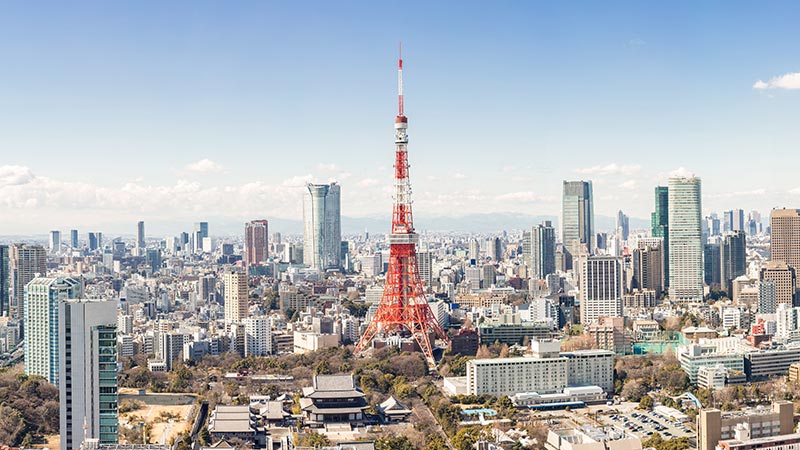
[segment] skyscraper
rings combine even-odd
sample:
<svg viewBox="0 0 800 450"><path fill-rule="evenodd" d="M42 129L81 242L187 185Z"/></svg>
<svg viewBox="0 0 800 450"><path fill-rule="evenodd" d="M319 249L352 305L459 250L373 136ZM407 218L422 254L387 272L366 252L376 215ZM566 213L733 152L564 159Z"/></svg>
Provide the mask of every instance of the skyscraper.
<svg viewBox="0 0 800 450"><path fill-rule="evenodd" d="M725 234L720 244L720 284L732 298L732 281L738 277L745 274L747 268L746 251L746 239L744 231L739 230L731 232Z"/></svg>
<svg viewBox="0 0 800 450"><path fill-rule="evenodd" d="M10 281L9 258L9 252L10 254L9 246L5 245L0 245L0 316L9 315L9 285Z"/></svg>
<svg viewBox="0 0 800 450"><path fill-rule="evenodd" d="M89 232L88 235L89 246L89 250L92 251L97 250L100 246L99 240L98 233L93 232Z"/></svg>
<svg viewBox="0 0 800 450"><path fill-rule="evenodd" d="M307 184L307 191L304 196L303 210L304 222L304 239L303 260L305 264L314 269L322 270L339 268L340 264L341 239L340 194L340 187L336 182L329 185Z"/></svg>
<svg viewBox="0 0 800 450"><path fill-rule="evenodd" d="M51 384L59 385L59 339L60 335L59 314L59 303L69 299L74 299L82 297L82 283L74 278L56 278L38 277L29 282L25 288L24 313L24 367L26 375L39 375L47 379Z"/></svg>
<svg viewBox="0 0 800 450"><path fill-rule="evenodd" d="M223 277L224 289L224 319L226 324L241 323L247 317L248 309L248 276L244 271L232 269L225 272Z"/></svg>
<svg viewBox="0 0 800 450"><path fill-rule="evenodd" d="M10 286L9 313L10 317L18 320L23 318L23 306L25 286L39 274L42 276L46 275L46 251L41 245L17 244L12 244L9 248L9 264Z"/></svg>
<svg viewBox="0 0 800 450"><path fill-rule="evenodd" d="M617 232L617 237L621 244L623 242L628 240L629 234L629 217L624 214L622 210L619 210L617 216L616 228Z"/></svg>
<svg viewBox="0 0 800 450"><path fill-rule="evenodd" d="M493 261L498 261L502 260L503 256L503 252L502 239L498 237L491 237L485 240L486 248L486 256Z"/></svg>
<svg viewBox="0 0 800 450"><path fill-rule="evenodd" d="M49 251L52 253L56 253L60 251L61 243L61 232L57 230L52 230L54 231L50 231L49 240Z"/></svg>
<svg viewBox="0 0 800 450"><path fill-rule="evenodd" d="M633 278L632 283L634 288L654 290L657 296L660 296L664 288L663 277L664 279L664 257L662 249L663 241L659 238L653 238L650 240L641 240L637 248L633 249Z"/></svg>
<svg viewBox="0 0 800 450"><path fill-rule="evenodd" d="M797 306L795 291L796 279L796 270L782 261L773 261L768 262L759 272L759 279L762 281L770 281L774 283L775 305L785 304L789 306Z"/></svg>
<svg viewBox="0 0 800 450"><path fill-rule="evenodd" d="M530 270L530 275L532 278L545 279L548 274L555 273L556 269L555 264L555 232L551 221L545 221L528 231L523 232L523 257Z"/></svg>
<svg viewBox="0 0 800 450"><path fill-rule="evenodd" d="M194 227L192 235L193 251L197 252L201 250L209 251L211 249L206 249L203 247L205 238L209 238L209 233L208 222L194 222Z"/></svg>
<svg viewBox="0 0 800 450"><path fill-rule="evenodd" d="M563 181L562 211L562 240L568 252L567 261L567 268L572 268L572 257L584 253L591 254L594 250L595 242L592 181Z"/></svg>
<svg viewBox="0 0 800 450"><path fill-rule="evenodd" d="M80 447L84 437L98 439L100 444L116 444L118 440L118 406L117 361L117 306L115 301L91 300L67 300L58 305L60 321L57 333L64 338L58 343L60 402L60 450L70 450Z"/></svg>
<svg viewBox="0 0 800 450"><path fill-rule="evenodd" d="M721 282L720 278L721 274L721 259L720 243L716 242L709 242L704 245L704 283L713 289L721 289Z"/></svg>
<svg viewBox="0 0 800 450"><path fill-rule="evenodd" d="M621 259L617 257L605 256L590 256L581 259L580 287L581 299L581 322L584 326L597 321L601 317L623 317L622 299L624 287Z"/></svg>
<svg viewBox="0 0 800 450"><path fill-rule="evenodd" d="M78 248L78 230L73 228L70 232L70 246L73 250Z"/></svg>
<svg viewBox="0 0 800 450"><path fill-rule="evenodd" d="M137 242L136 247L140 249L146 248L145 247L145 225L144 221L139 221L137 224Z"/></svg>
<svg viewBox="0 0 800 450"><path fill-rule="evenodd" d="M669 179L668 190L669 271L669 297L672 302L701 302L703 298L703 249L701 227L701 180L697 177L674 177Z"/></svg>
<svg viewBox="0 0 800 450"><path fill-rule="evenodd" d="M256 220L246 223L245 231L244 261L247 266L260 264L266 262L269 254L268 225L268 221L264 219L260 220Z"/></svg>
<svg viewBox="0 0 800 450"><path fill-rule="evenodd" d="M261 317L249 317L245 319L245 356L267 356L273 353L272 338L270 322L269 317L263 316Z"/></svg>
<svg viewBox="0 0 800 450"><path fill-rule="evenodd" d="M657 237L662 239L662 249L664 260L664 287L669 287L669 208L669 190L667 186L656 186L654 190L655 198L655 209L651 216L651 233L653 237Z"/></svg>
<svg viewBox="0 0 800 450"><path fill-rule="evenodd" d="M776 209L772 211L770 220L771 224L771 240L770 244L771 260L776 261L783 261L796 270L800 267L800 210L792 209ZM797 283L795 288L800 287Z"/></svg>

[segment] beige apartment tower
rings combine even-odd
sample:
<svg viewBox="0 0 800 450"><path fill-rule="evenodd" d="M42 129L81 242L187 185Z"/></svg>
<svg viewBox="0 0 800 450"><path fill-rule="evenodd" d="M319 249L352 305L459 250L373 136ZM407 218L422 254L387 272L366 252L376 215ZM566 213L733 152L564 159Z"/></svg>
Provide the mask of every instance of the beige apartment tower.
<svg viewBox="0 0 800 450"><path fill-rule="evenodd" d="M759 276L760 281L764 281L768 280L773 282L775 286L775 302L776 306L780 304L786 304L790 306L794 305L795 290L796 282L796 274L795 269L782 260L775 260L767 262L766 266L761 268Z"/></svg>
<svg viewBox="0 0 800 450"><path fill-rule="evenodd" d="M794 407L792 402L785 401L773 402L771 408L761 407L722 413L719 409L702 409L697 416L697 450L715 450L717 443L721 440L732 439L734 435L734 430L737 424L744 423L749 424L753 439L793 433L793 423Z"/></svg>
<svg viewBox="0 0 800 450"><path fill-rule="evenodd" d="M224 273L223 279L224 285L224 319L226 324L242 323L247 316L248 310L248 279L247 275L244 271L232 269Z"/></svg>
<svg viewBox="0 0 800 450"><path fill-rule="evenodd" d="M771 214L771 242L770 247L772 261L783 261L793 268L797 268L800 264L800 210L794 209L774 209ZM796 283L794 287L800 287Z"/></svg>

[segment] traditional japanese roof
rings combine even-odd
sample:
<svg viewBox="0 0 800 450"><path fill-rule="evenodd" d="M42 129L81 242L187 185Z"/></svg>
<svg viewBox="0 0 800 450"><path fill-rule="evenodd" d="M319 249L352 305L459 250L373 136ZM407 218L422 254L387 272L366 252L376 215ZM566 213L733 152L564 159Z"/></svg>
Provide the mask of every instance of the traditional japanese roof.
<svg viewBox="0 0 800 450"><path fill-rule="evenodd" d="M391 395L388 399L383 402L377 407L378 411L384 414L395 415L402 415L411 414L411 410L397 400Z"/></svg>
<svg viewBox="0 0 800 450"><path fill-rule="evenodd" d="M356 398L366 396L355 384L355 378L351 375L316 375L313 380L313 386L304 388L303 393L303 397L314 399Z"/></svg>

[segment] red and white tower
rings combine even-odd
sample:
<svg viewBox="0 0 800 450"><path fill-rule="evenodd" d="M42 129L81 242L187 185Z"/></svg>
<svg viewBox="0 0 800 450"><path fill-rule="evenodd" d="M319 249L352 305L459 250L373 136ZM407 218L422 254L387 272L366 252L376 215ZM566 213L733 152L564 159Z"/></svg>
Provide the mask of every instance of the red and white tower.
<svg viewBox="0 0 800 450"><path fill-rule="evenodd" d="M390 250L389 263L384 292L377 311L355 350L361 351L368 347L376 335L407 334L415 339L430 364L434 362L430 337L432 333L447 342L447 336L434 315L426 299L417 263L416 245L419 240L413 225L411 191L407 150L408 139L407 132L408 120L404 114L402 68L402 54L398 61L398 114L395 119L395 191L391 235L389 235Z"/></svg>

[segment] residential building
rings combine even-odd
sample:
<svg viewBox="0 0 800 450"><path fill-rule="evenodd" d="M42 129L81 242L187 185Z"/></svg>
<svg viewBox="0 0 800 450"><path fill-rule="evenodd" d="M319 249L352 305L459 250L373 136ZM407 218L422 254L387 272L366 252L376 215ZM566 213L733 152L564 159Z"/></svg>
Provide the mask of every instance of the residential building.
<svg viewBox="0 0 800 450"><path fill-rule="evenodd" d="M631 284L633 289L650 290L655 292L656 297L659 297L664 289L664 264L663 241L658 237L656 242L643 240L639 242L638 248L634 248L632 256L633 274L633 278Z"/></svg>
<svg viewBox="0 0 800 450"><path fill-rule="evenodd" d="M597 346L597 348L607 350L621 355L632 354L632 337L627 332L624 327L624 317L601 317L595 322L585 326L586 333L590 336Z"/></svg>
<svg viewBox="0 0 800 450"><path fill-rule="evenodd" d="M256 265L261 264L267 261L269 256L268 221L264 219L247 222L245 226L244 261L246 266Z"/></svg>
<svg viewBox="0 0 800 450"><path fill-rule="evenodd" d="M9 268L10 282L9 317L14 319L21 320L23 316L23 307L25 286L38 275L45 276L47 271L46 264L46 252L44 247L38 245L22 244L12 244L9 248Z"/></svg>
<svg viewBox="0 0 800 450"><path fill-rule="evenodd" d="M773 209L770 220L771 226L771 235L770 246L771 260L776 261L782 261L796 270L800 265L800 210L796 209ZM796 280L795 288L800 287L800 281Z"/></svg>
<svg viewBox="0 0 800 450"><path fill-rule="evenodd" d="M248 307L248 276L244 271L232 269L225 272L223 276L224 290L224 316L226 324L240 323L247 317Z"/></svg>
<svg viewBox="0 0 800 450"><path fill-rule="evenodd" d="M526 263L530 269L531 278L544 279L550 274L555 273L556 269L555 264L555 231L550 220L545 222L523 233L523 255Z"/></svg>
<svg viewBox="0 0 800 450"><path fill-rule="evenodd" d="M308 184L303 205L304 229L304 245L303 254L304 264L314 269L322 270L339 268L341 247L340 186L335 183L320 185Z"/></svg>
<svg viewBox="0 0 800 450"><path fill-rule="evenodd" d="M58 386L59 380L59 352L60 326L59 304L64 301L82 297L82 283L78 280L71 278L55 278L37 277L28 283L25 289L24 314L24 366L26 375L38 375L43 377L53 384Z"/></svg>
<svg viewBox="0 0 800 450"><path fill-rule="evenodd" d="M759 272L759 279L762 281L772 281L774 284L774 291L776 308L780 304L785 304L791 306L799 306L795 303L796 279L796 272L794 267L788 265L785 261L779 260L773 260L768 262Z"/></svg>
<svg viewBox="0 0 800 450"><path fill-rule="evenodd" d="M60 302L58 314L61 318L57 331L61 338L58 347L60 365L59 369L60 403L60 450L71 450L79 447L85 437L98 439L100 444L117 444L118 437L117 330L117 305L115 301L73 299Z"/></svg>
<svg viewBox="0 0 800 450"><path fill-rule="evenodd" d="M270 321L269 317L262 316L260 317L249 317L245 319L245 356L267 356L273 353L272 337Z"/></svg>
<svg viewBox="0 0 800 450"><path fill-rule="evenodd" d="M580 282L581 302L581 322L585 325L593 323L602 317L623 317L622 298L624 290L624 276L620 258L607 256L590 256L581 260Z"/></svg>
<svg viewBox="0 0 800 450"><path fill-rule="evenodd" d="M0 245L0 316L9 316L10 280L9 257L10 251L8 245Z"/></svg>
<svg viewBox="0 0 800 450"><path fill-rule="evenodd" d="M669 181L669 206L669 297L672 302L701 302L703 298L703 244L701 238L701 182L699 178L671 177Z"/></svg>

